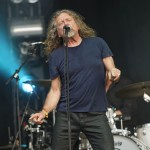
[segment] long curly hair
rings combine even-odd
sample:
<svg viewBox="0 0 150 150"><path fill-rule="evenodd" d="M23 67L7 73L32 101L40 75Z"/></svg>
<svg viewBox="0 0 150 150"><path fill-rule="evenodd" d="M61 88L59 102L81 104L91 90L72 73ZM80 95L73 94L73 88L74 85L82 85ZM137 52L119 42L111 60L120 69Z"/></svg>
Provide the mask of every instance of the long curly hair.
<svg viewBox="0 0 150 150"><path fill-rule="evenodd" d="M75 21L77 24L79 28L79 36L80 34L81 38L85 38L92 37L96 36L96 34L95 30L88 26L84 21L84 17L72 10L64 9L63 10L59 10L57 11L53 14L48 26L47 34L47 38L44 43L45 43L45 53L47 56L56 48L57 48L63 44L63 40L62 37L59 37L57 31L56 23L55 21L58 16L63 13L67 13L68 15L72 16Z"/></svg>

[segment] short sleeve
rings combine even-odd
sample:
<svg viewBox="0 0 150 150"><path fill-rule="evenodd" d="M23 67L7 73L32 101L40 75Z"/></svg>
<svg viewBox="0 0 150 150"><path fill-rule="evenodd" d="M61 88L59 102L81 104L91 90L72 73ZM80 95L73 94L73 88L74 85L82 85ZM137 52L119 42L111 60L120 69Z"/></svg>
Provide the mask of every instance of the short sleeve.
<svg viewBox="0 0 150 150"><path fill-rule="evenodd" d="M50 79L52 80L57 77L59 76L58 69L56 62L57 62L55 57L52 55L50 55L49 58L49 69Z"/></svg>
<svg viewBox="0 0 150 150"><path fill-rule="evenodd" d="M101 46L101 57L104 58L108 57L113 56L113 54L109 47L105 41L104 39L100 38Z"/></svg>

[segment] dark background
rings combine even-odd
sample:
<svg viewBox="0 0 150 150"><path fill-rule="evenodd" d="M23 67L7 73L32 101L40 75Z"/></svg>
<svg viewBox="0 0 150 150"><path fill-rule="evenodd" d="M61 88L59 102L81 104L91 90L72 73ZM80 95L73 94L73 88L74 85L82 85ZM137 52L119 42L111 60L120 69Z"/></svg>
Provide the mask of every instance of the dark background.
<svg viewBox="0 0 150 150"><path fill-rule="evenodd" d="M139 82L148 81L150 80L150 58L149 60L150 54L150 1L148 0L91 0L41 0L41 6L42 16L44 17L45 29L46 29L52 13L53 12L58 9L71 9L76 11L80 13L85 18L85 22L97 31L97 35L105 39L108 44L114 55L114 59L117 67L122 71L122 75L130 79L135 83ZM0 66L0 145L4 145L8 144L8 127L10 127L12 136L14 136L15 115L14 111L15 107L14 101L15 101L14 95L15 82L12 81L9 85L5 85L6 80L12 75L10 74L6 74L3 70L2 72ZM2 31L6 33L4 38L10 43L16 44L20 39L9 38L8 27L9 29L8 20L8 0L0 0L0 32ZM37 79L44 78L48 78L48 70L47 65L42 57L38 63L29 67L29 70L32 70L32 74L36 74ZM46 36L45 34L42 38L32 38L32 41L44 40ZM8 55L3 63L6 63L9 58L11 54L12 50L11 49L10 55ZM3 45L3 37L1 32L0 45ZM4 48L0 46L0 54ZM43 102L43 94L41 100L38 104ZM9 70L7 67L4 69ZM10 51L7 48L6 51ZM1 54L0 59L2 59ZM15 54L18 55L18 52Z"/></svg>

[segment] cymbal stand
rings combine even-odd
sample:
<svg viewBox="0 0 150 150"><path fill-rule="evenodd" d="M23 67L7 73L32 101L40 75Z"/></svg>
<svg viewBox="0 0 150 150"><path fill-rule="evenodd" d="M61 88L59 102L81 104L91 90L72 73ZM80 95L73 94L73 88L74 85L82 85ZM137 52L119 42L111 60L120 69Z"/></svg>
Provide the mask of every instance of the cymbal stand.
<svg viewBox="0 0 150 150"><path fill-rule="evenodd" d="M33 132L30 132L30 136L29 145L29 150L34 150L33 145ZM31 126L31 125L30 124L30 126Z"/></svg>
<svg viewBox="0 0 150 150"><path fill-rule="evenodd" d="M18 137L19 141L18 146L18 150L21 150L21 143L20 145L21 141L21 133L20 126L21 128L20 115L20 111L19 104L20 106L19 101L19 89L18 84L20 79L19 77L19 73L22 68L28 61L30 57L27 57L23 63L21 64L19 68L15 70L15 71L10 78L9 77L5 84L8 85L8 83L10 83L14 78L16 82L15 93L16 91L16 107L17 111L16 109L17 115L18 130L18 133L17 131L15 139L12 150L14 149L17 139ZM31 56L35 55L33 52Z"/></svg>
<svg viewBox="0 0 150 150"><path fill-rule="evenodd" d="M21 133L20 126L21 126L20 122L20 118L18 117L20 117L19 113L20 115L19 102L19 90L18 86L19 78L19 73L22 67L24 66L28 59L26 59L21 65L17 70L16 68L16 70L10 78L6 81L6 86L11 80L15 79L16 83L16 98L17 112L17 117L18 121L17 119L18 123L18 133L16 134L16 138L14 144L14 146L17 138L18 136L19 138L19 144L18 149L21 150L21 143L20 145L21 139Z"/></svg>
<svg viewBox="0 0 150 150"><path fill-rule="evenodd" d="M121 115L120 118L121 128L123 131L123 117Z"/></svg>
<svg viewBox="0 0 150 150"><path fill-rule="evenodd" d="M20 134L21 137L21 130L20 129L23 122L24 118L28 108L29 104L29 102L31 98L32 93L30 93L26 106L22 116L22 118L20 122L20 126L17 128L19 128L15 138L15 140L13 144L12 150L14 150L17 139L19 135ZM21 140L20 142L21 138L19 138L19 145L21 148ZM20 131L20 133L19 133L19 129ZM19 150L20 150L20 149L19 148Z"/></svg>
<svg viewBox="0 0 150 150"><path fill-rule="evenodd" d="M10 127L8 125L8 134L9 144L12 144L13 138L11 135Z"/></svg>
<svg viewBox="0 0 150 150"><path fill-rule="evenodd" d="M56 112L55 108L52 113L53 113L53 127L55 124L55 110Z"/></svg>

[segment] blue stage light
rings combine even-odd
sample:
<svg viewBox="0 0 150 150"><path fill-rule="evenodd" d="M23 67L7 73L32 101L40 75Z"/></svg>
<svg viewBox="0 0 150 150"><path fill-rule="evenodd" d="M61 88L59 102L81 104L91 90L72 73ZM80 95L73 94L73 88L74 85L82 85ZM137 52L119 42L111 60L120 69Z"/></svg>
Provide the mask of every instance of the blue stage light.
<svg viewBox="0 0 150 150"><path fill-rule="evenodd" d="M32 85L23 83L22 86L23 91L31 93L33 92L33 88Z"/></svg>
<svg viewBox="0 0 150 150"><path fill-rule="evenodd" d="M0 24L0 44L1 42L0 50L1 54L0 59L0 70L1 74L2 74L9 78L16 70L17 69L18 69L22 62L21 61L18 57L18 53L16 49L13 48L10 40L6 32L6 28ZM18 74L20 78L27 72L25 70L23 66L22 68Z"/></svg>
<svg viewBox="0 0 150 150"><path fill-rule="evenodd" d="M20 79L20 84L19 85L21 89L25 92L27 92L32 93L35 87L35 86L27 83L23 83L26 81L34 79L32 78L34 77L28 75L23 77Z"/></svg>

